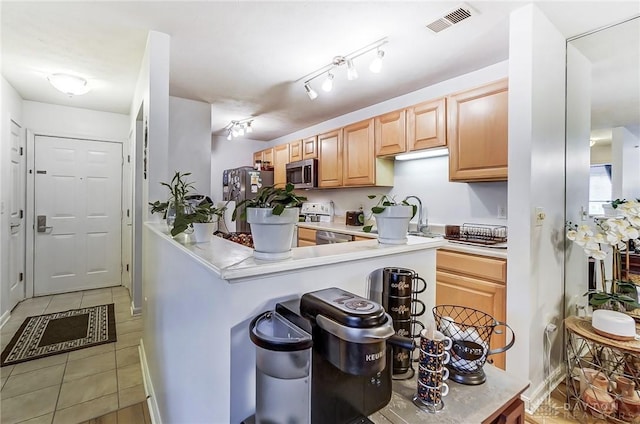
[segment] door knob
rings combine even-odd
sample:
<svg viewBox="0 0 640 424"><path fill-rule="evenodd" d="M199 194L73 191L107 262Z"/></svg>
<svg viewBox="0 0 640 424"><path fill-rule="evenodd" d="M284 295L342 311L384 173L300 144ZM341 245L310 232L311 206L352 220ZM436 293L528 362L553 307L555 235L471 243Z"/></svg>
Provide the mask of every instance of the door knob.
<svg viewBox="0 0 640 424"><path fill-rule="evenodd" d="M48 229L49 230L51 230L54 228L46 226L46 215L38 215L37 218L37 232L42 233L46 233Z"/></svg>

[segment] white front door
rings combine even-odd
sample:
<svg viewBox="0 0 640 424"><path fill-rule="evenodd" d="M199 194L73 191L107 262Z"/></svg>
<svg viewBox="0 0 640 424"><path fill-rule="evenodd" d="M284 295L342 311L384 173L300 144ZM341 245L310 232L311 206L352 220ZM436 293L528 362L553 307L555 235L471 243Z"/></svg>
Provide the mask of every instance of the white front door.
<svg viewBox="0 0 640 424"><path fill-rule="evenodd" d="M26 198L25 193L25 140L24 131L12 120L11 124L10 167L10 184L11 190L9 210L10 232L9 258L10 310L19 302L25 298L25 234L24 215Z"/></svg>
<svg viewBox="0 0 640 424"><path fill-rule="evenodd" d="M40 295L121 285L121 191L122 145L115 143L43 136L35 136L35 212L34 295Z"/></svg>

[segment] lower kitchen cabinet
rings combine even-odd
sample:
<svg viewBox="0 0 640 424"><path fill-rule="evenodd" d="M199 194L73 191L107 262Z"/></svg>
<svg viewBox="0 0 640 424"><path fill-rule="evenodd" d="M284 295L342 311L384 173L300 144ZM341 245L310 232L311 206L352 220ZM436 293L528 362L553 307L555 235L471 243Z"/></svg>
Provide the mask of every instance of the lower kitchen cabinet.
<svg viewBox="0 0 640 424"><path fill-rule="evenodd" d="M497 258L469 254L440 249L436 254L436 305L446 304L457 305L476 309L491 315L497 321L506 322L506 260ZM506 342L507 330L500 334L492 335L490 348L493 349L504 346ZM505 370L506 354L502 353L488 358L497 367ZM502 327L497 327L498 330L506 330Z"/></svg>
<svg viewBox="0 0 640 424"><path fill-rule="evenodd" d="M298 247L311 246L316 246L316 230L307 228L298 227Z"/></svg>

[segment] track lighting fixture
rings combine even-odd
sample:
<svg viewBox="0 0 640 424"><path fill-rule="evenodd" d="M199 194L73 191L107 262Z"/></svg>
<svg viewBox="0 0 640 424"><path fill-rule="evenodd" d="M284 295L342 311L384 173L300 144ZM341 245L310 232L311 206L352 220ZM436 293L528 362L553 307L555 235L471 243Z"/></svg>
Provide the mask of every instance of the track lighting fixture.
<svg viewBox="0 0 640 424"><path fill-rule="evenodd" d="M304 81L304 87L305 91L311 100L317 99L318 94L311 86L311 82L317 78L326 74L326 78L323 82L321 86L324 91L328 92L332 90L335 73L333 71L343 65L347 66L347 80L354 80L358 78L358 73L354 63L355 59L373 50L376 50L376 56L370 66L371 73L380 73L382 65L382 60L384 56L384 51L380 48L389 41L384 38L344 56L335 56L330 64L326 65L302 78L297 81Z"/></svg>
<svg viewBox="0 0 640 424"><path fill-rule="evenodd" d="M243 120L233 120L223 128L227 131L227 140L231 140L234 138L242 136L253 132L253 122L254 118L251 118Z"/></svg>

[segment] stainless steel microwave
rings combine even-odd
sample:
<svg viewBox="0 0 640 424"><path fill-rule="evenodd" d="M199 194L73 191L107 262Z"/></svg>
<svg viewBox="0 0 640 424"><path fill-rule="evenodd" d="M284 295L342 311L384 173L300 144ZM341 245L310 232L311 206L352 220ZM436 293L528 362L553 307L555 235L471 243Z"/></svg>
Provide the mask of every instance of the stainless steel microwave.
<svg viewBox="0 0 640 424"><path fill-rule="evenodd" d="M286 182L293 184L295 188L313 188L317 187L317 159L306 159L306 160L291 162L286 165Z"/></svg>

